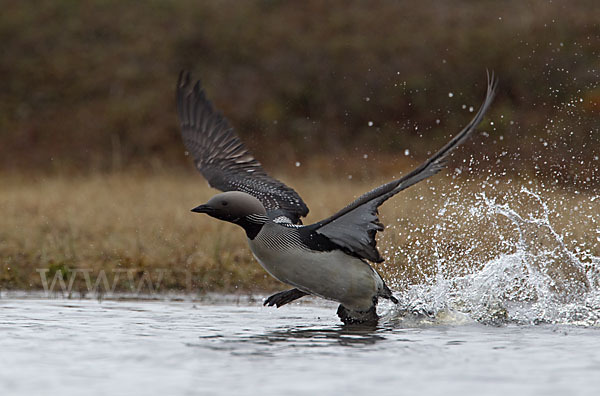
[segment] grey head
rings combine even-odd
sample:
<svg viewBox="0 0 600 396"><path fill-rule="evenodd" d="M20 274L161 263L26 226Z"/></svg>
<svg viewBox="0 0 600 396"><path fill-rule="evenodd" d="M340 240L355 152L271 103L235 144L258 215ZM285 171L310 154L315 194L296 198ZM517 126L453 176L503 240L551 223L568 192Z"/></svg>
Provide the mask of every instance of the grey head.
<svg viewBox="0 0 600 396"><path fill-rule="evenodd" d="M253 224L264 224L268 218L267 213L263 205L258 199L251 195L240 191L230 191L215 195L205 204L195 207L192 211L198 213L205 213L212 217L225 221L240 225L249 233L249 228L254 229Z"/></svg>

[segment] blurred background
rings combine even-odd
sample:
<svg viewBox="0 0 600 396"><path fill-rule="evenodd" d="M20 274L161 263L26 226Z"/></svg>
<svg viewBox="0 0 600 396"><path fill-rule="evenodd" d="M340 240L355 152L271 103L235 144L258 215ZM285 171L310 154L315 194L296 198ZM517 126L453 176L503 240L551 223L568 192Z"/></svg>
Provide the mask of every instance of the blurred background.
<svg viewBox="0 0 600 396"><path fill-rule="evenodd" d="M326 215L348 201L348 197L319 206L315 178L373 186L373 179L398 176L439 148L468 122L484 98L487 70L494 71L500 80L498 95L476 137L458 152L450 167L455 176L476 178L481 174L507 180L518 178L578 191L596 191L598 184L600 105L600 4L596 1L382 1L191 1L3 1L0 16L0 207L6 219L0 233L0 287L41 287L35 267L66 274L76 266L146 268L153 265L194 268L204 288L237 288L250 271L255 285L265 285L263 272L240 265L252 262L242 240L208 239L186 211L213 193L195 176L180 139L174 96L176 79L181 69L190 70L266 169L298 189L316 215ZM238 269L216 270L223 267L221 247L239 243L239 251L225 248ZM170 278L173 285L182 285L182 274ZM206 222L201 227L223 227Z"/></svg>
<svg viewBox="0 0 600 396"><path fill-rule="evenodd" d="M309 166L311 156L328 156L322 171L329 172L331 158L347 156L335 169L340 172L357 160L362 167L365 154L375 162L387 162L407 153L410 160L420 161L462 127L481 103L485 91L486 69L495 71L501 80L498 97L483 128L490 136L466 148L477 161L488 158L495 164L499 154L505 153L497 166L511 171L532 173L571 181L575 178L597 182L600 105L600 26L598 1L457 1L291 2L268 0L244 1L99 1L4 1L0 22L2 88L0 92L0 164L3 171L50 172L88 172L120 169L188 166L179 135L174 103L174 86L180 69L187 69L203 82L208 94L263 163L291 169L298 161Z"/></svg>

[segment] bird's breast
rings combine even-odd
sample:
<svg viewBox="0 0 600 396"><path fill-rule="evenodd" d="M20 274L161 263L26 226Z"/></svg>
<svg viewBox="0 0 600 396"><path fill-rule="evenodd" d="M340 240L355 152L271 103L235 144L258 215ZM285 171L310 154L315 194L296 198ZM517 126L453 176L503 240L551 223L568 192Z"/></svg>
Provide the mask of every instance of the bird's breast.
<svg viewBox="0 0 600 396"><path fill-rule="evenodd" d="M310 293L328 299L341 302L347 307L362 310L369 309L372 304L373 298L383 286L383 282L380 277L367 263L340 250L322 251L311 250L303 244L296 230L278 226L274 229L264 228L253 240L249 240L250 247L254 255L263 268L276 279Z"/></svg>

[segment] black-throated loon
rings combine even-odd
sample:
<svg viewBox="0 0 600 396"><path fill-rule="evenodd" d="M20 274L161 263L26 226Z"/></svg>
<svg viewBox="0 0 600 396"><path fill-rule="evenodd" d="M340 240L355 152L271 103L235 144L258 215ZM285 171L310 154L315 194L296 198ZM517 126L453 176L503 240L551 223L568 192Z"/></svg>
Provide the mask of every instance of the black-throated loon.
<svg viewBox="0 0 600 396"><path fill-rule="evenodd" d="M197 168L214 188L224 191L192 210L239 225L245 230L251 251L260 264L271 276L295 288L275 294L264 301L264 305L279 307L306 295L314 295L340 303L337 314L345 324L377 321L376 307L379 296L398 303L377 271L372 268L367 261L379 263L383 261L376 247L376 233L384 229L378 218L378 207L395 194L435 174L443 168L449 153L469 137L483 118L494 97L496 84L493 74L489 75L485 100L471 121L450 142L417 168L403 177L380 186L366 193L332 216L311 225L302 225L301 218L308 214L308 208L296 191L268 175L235 134L227 120L213 108L199 82L191 83L189 73L181 72L177 86L177 106L184 144L193 157Z"/></svg>

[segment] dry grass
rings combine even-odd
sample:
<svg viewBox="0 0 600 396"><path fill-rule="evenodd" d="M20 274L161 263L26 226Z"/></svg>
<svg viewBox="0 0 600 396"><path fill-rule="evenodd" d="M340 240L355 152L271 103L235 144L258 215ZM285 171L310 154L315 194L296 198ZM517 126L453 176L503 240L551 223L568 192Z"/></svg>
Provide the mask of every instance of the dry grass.
<svg viewBox="0 0 600 396"><path fill-rule="evenodd" d="M0 230L0 289L43 289L43 283L39 271L45 271L49 284L57 274L74 280L73 290L84 292L87 288L83 274L87 270L93 284L104 269L111 285L116 274L121 274L116 284L117 291L128 291L143 283L142 291L151 291L144 282L150 281L162 291L171 290L193 292L220 291L265 291L280 288L280 284L267 275L253 259L247 247L243 231L233 225L190 213L189 209L205 201L214 193L197 174L177 172L165 172L152 175L131 173L119 174L96 174L76 178L61 176L36 178L14 175L0 175L0 212L2 219ZM455 184L449 176L438 176L431 181L410 189L382 206L382 217L388 227L379 239L379 247L389 260L379 267L396 287L434 272L439 258L445 258L447 266L459 265L467 260L483 263L499 254L513 249L517 235L510 222L500 219L491 221L468 214L478 192L485 191L511 203L512 207L527 215L541 211L535 200L507 192L515 187L504 182L494 188L482 181L459 180ZM544 193L551 210L551 220L556 231L566 235L565 240L572 250L579 243L600 256L596 240L598 201L586 194L562 191ZM364 181L299 177L281 177L300 192L312 210L307 223L328 215L347 204L349 200L387 179ZM499 234L504 236L506 242L500 243Z"/></svg>

